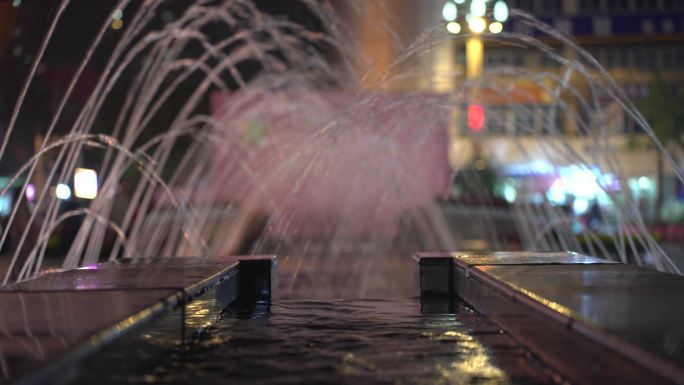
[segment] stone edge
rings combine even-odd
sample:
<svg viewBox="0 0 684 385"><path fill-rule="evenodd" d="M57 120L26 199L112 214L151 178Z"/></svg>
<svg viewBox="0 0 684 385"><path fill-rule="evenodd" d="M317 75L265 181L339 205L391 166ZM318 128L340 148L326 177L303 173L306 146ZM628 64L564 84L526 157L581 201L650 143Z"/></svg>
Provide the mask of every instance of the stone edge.
<svg viewBox="0 0 684 385"><path fill-rule="evenodd" d="M484 265L472 264L458 259L458 253L445 253L417 253L412 257L419 265L420 274L419 283L421 297L460 297L477 311L488 317L513 336L519 339L531 351L564 375L570 378L581 376L586 381L593 382L587 373L579 373L571 362L566 364L551 356L548 351L549 347L542 346L529 336L524 335L525 331L495 313L491 306L516 307L517 314L523 317L537 318L547 325L551 325L557 330L564 329L576 335L578 344L597 345L604 348L613 355L610 359L620 362L626 359L649 373L620 373L619 366L613 368L612 374L622 381L617 383L667 383L684 384L684 371L676 365L634 345L618 338L577 317L552 308L525 292L477 268ZM441 270L438 274L441 284L436 288L422 279L426 268L433 270L427 272L434 275L433 271ZM470 290L458 281L470 281ZM666 381L656 381L653 376L660 377ZM635 374L641 379L629 378ZM604 358L604 364L611 365ZM575 265L588 263L569 263ZM489 300L494 303L485 304Z"/></svg>

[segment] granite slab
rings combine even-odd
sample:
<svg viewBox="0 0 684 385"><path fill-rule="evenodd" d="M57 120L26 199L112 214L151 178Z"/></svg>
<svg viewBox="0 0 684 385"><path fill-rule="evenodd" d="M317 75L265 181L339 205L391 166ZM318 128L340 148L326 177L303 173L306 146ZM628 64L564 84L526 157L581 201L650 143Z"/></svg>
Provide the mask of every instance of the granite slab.
<svg viewBox="0 0 684 385"><path fill-rule="evenodd" d="M80 361L131 330L144 326L164 315L176 312L161 328L173 334L167 338L184 343L187 332L193 333L207 324L206 317L199 319L185 313L192 310L192 300L215 297L217 306L222 308L240 299L244 301L269 301L272 294L272 270L275 265L275 256L231 256L210 258L182 257L124 260L99 264L57 273L45 274L34 279L9 285L0 289L0 382L37 384L68 373L67 368L76 368Z"/></svg>
<svg viewBox="0 0 684 385"><path fill-rule="evenodd" d="M212 283L222 276L237 268L239 260L233 258L229 259L179 258L163 258L156 260L143 260L134 262L122 263L109 262L56 273L45 274L37 278L7 286L9 290L30 291L119 289L140 288L153 288L176 289L192 292Z"/></svg>
<svg viewBox="0 0 684 385"><path fill-rule="evenodd" d="M419 259L424 257L435 258L449 257L453 258L455 263L464 266L489 265L508 265L531 264L614 264L615 262L568 251L562 252L491 252L487 253L479 252L475 253L471 252L444 252L418 253L415 258Z"/></svg>
<svg viewBox="0 0 684 385"><path fill-rule="evenodd" d="M611 265L537 266L482 266L477 268L498 280L565 315L575 323L580 322L652 353L680 367L684 367L684 277L627 265Z"/></svg>
<svg viewBox="0 0 684 385"><path fill-rule="evenodd" d="M52 372L50 366L57 367L68 361L75 360L102 345L155 317L171 308L177 308L183 297L182 292L177 290L97 290L99 291L0 292L0 383L12 382L45 369L45 376ZM181 331L180 325L176 331L179 335Z"/></svg>
<svg viewBox="0 0 684 385"><path fill-rule="evenodd" d="M578 383L668 383L684 384L684 308L684 277L629 265L609 262L573 253L456 253L420 253L414 258L419 261L421 296L459 297L526 343L531 350Z"/></svg>

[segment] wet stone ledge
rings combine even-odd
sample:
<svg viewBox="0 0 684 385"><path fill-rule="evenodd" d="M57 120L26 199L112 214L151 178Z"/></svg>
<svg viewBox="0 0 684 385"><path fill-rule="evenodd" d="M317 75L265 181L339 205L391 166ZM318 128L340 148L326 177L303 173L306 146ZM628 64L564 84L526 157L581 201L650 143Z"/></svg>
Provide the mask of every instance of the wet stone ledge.
<svg viewBox="0 0 684 385"><path fill-rule="evenodd" d="M534 354L572 382L582 384L684 384L684 277L607 261L574 253L484 253L478 254L455 252L451 253L419 253L415 258L419 264L421 296L425 300L442 297L459 297L512 335Z"/></svg>
<svg viewBox="0 0 684 385"><path fill-rule="evenodd" d="M0 288L0 384L34 384L66 381L81 362L112 342L126 335L137 335L142 327L155 322L160 330L160 322L167 337L182 343L199 328L211 323L211 319L221 310L203 314L203 320L186 316L186 309L194 300L211 296L222 307L238 301L269 301L272 293L271 277L275 262L274 256L231 257L210 258L164 258L104 263L58 273L50 273L37 278Z"/></svg>

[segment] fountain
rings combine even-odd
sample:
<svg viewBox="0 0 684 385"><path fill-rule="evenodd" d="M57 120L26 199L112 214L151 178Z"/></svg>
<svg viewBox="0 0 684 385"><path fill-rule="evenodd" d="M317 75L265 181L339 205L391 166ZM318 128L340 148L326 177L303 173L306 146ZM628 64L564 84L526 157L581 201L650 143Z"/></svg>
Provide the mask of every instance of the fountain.
<svg viewBox="0 0 684 385"><path fill-rule="evenodd" d="M519 10L510 13L528 32L505 31L482 35L483 41L539 51L559 69L549 73L508 65L489 68L473 80L457 68L427 69L425 62L439 45L462 45L472 34L449 34L440 23L420 34L374 77L366 73L367 65L340 14L342 5L308 0L295 2L304 20L290 20L252 0L198 1L180 5L162 0L136 1L118 0L104 19L60 97L33 155L16 171L0 195L8 195L16 184L15 201L0 240L0 248L11 246L11 258L2 283L15 292L46 281L54 288L65 275L45 273L46 260L68 275L79 267L140 263L190 256L203 260L241 254L280 256L278 292L281 299L382 298L413 296L411 255L420 250L513 249L545 252L571 250L607 260L625 262L679 274L679 267L648 231L615 148L617 142L608 121L614 109L633 119L680 182L684 182L683 168L654 133L646 119L598 61L565 34ZM593 195L612 203L613 211L599 213L607 219L601 231L558 203L555 195L539 195L534 204L514 197L502 206L493 197L495 188L506 192L507 185L490 186L487 178L504 168L539 167L558 175L573 173L566 181L593 189ZM481 361L489 348L472 341L483 319L460 302L448 312L470 314L464 330L452 330L448 315L430 319L444 330L425 328L428 340L463 340L472 360L440 371L445 379L486 377L504 383L506 370ZM60 0L17 100L0 149L2 162L16 137L45 54L74 4ZM95 181L95 190L76 207L67 207L65 190L76 173ZM96 57L107 57L83 103L74 102L74 89ZM78 225L61 256L50 248L50 238L78 217ZM495 138L467 128L474 112L487 110L487 129L502 131ZM341 371L363 372L382 363L362 361L344 355ZM365 2L352 0L343 8L350 18L367 16ZM413 326L408 309L416 304L381 304ZM525 377L553 381L530 359ZM378 321L364 312L372 305L362 302L339 305ZM255 339L251 323L229 322ZM287 315L294 305L284 302L272 306ZM560 121L571 122L575 132L569 137ZM262 308L246 318L268 317ZM523 349L504 332L505 343ZM96 159L95 166L84 167L84 159ZM76 106L76 113L68 119L65 111ZM538 99L546 101L544 111L538 111ZM446 92L434 92L442 84L448 84ZM221 338L231 333L219 326ZM531 186L517 186L521 195ZM95 378L93 371L78 381ZM231 309L240 320L242 310ZM458 377L471 369L471 377ZM218 319L233 319L212 313Z"/></svg>
<svg viewBox="0 0 684 385"><path fill-rule="evenodd" d="M611 228L601 234L543 196L536 205L514 200L508 215L519 229L513 231L520 248L530 250L575 250L607 258L652 265L664 271L679 271L646 229L613 146L612 133L597 118L606 104L617 106L640 125L681 181L682 170L652 132L647 122L596 60L561 33L523 13L511 11L532 33L504 32L482 38L541 51L561 68L552 74L502 65L487 71L476 81L462 81L461 74L425 70L420 61L437 45L465 40L464 35L446 35L439 26L427 31L405 49L372 86L373 92L359 88L363 73L353 44L344 35L344 26L332 7L301 1L301 7L317 22L313 28L266 14L251 2L203 2L182 8L171 21L162 0L138 6L125 1L113 7L63 94L36 153L14 176L24 182L15 195L22 198L30 187L36 197L26 221L23 204L14 206L0 241L6 246L10 232L15 231L12 262L4 277L3 283L31 278L40 272L50 236L72 217L82 221L60 267L68 269L105 260L171 255L220 255L246 248L241 239L261 237L247 252L313 257L332 265L365 247L373 255L403 255L416 249L463 248L468 232L449 224L464 214L435 206L435 200L448 194L451 170L446 158L460 153L460 168L465 171L471 144L467 131L452 132L451 155L445 148L447 126L463 115L476 87L480 104L486 105L513 98L518 101L517 116L534 115L526 101L541 92L548 108L533 118L541 120L545 135L535 135L533 143L516 134L481 139L492 166L501 161L488 148L502 149L521 164L539 164L556 171L570 163L581 179L614 205ZM99 193L88 205L70 211L49 191L58 183L68 182L86 155L98 159ZM68 130L55 131L85 68L114 32L116 44L93 89ZM12 144L25 100L52 34L59 32L61 14L69 9L68 1L59 6L14 110L0 154L1 158ZM474 224L490 249L507 247L506 238L491 225L497 210L491 203L481 202ZM439 77L459 86L448 94L385 91ZM563 44L573 52L570 59L537 37L541 34ZM558 123L561 117L572 122L580 135L567 139ZM166 120L167 130L155 129L159 113L181 103ZM36 191L34 180L47 158L52 166ZM455 171L467 185L478 185L480 174ZM492 108L487 116L490 123L505 122L506 115ZM126 15L125 28L113 30L111 17ZM515 133L531 129L523 119L509 124ZM198 112L210 94L210 114ZM294 261L291 277L295 281L302 267ZM587 84L588 97L575 88L579 81ZM364 6L352 2L351 11L362 14ZM520 86L522 80L537 86L533 91ZM224 34L207 32L211 27L225 30ZM103 119L111 110L116 119ZM364 276L363 270L349 275Z"/></svg>

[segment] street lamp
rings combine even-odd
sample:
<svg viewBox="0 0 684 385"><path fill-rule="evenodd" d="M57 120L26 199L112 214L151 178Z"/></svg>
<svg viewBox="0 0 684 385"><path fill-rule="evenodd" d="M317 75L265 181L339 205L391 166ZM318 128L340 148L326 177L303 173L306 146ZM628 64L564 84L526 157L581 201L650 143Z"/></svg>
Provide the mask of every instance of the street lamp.
<svg viewBox="0 0 684 385"><path fill-rule="evenodd" d="M475 33L483 33L487 27L489 20L489 29L491 33L497 33L501 32L503 24L508 20L509 14L509 9L507 3L503 0L498 0L494 2L490 0L449 0L443 5L442 12L442 16L444 21L449 24L455 23L459 25L460 30L460 24L466 25ZM450 33L461 33L459 32L454 32L450 29L448 29ZM491 17L493 21L487 19Z"/></svg>
<svg viewBox="0 0 684 385"><path fill-rule="evenodd" d="M503 24L509 19L509 9L507 3L503 0L494 1L490 0L449 0L442 6L442 17L446 24L447 31L452 34L460 34L466 26L471 33L466 42L467 79L475 79L481 75L483 64L483 48L480 34L487 32L497 34L503 32Z"/></svg>
<svg viewBox="0 0 684 385"><path fill-rule="evenodd" d="M503 0L492 1L488 0L449 0L442 6L442 17L446 25L447 31L452 34L459 34L467 27L471 33L466 40L466 79L475 82L475 86L471 91L469 97L475 103L470 103L467 110L468 117L467 121L469 129L477 134L483 129L485 120L484 108L479 103L480 91L477 83L483 71L483 59L484 53L481 35L488 32L494 34L503 32L503 24L509 19L509 9L507 3ZM475 159L479 159L481 154L479 139L476 134L473 143L473 154Z"/></svg>

